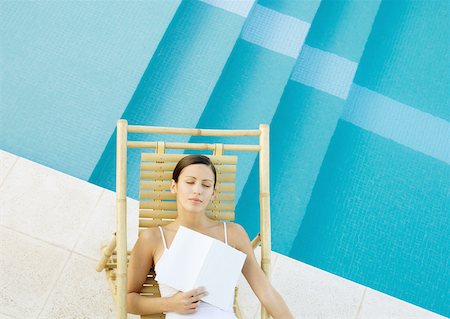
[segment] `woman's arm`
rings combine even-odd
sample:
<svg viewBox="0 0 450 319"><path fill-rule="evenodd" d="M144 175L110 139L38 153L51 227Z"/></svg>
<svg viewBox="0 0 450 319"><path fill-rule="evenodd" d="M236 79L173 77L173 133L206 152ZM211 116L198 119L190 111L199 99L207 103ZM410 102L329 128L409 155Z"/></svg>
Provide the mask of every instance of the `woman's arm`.
<svg viewBox="0 0 450 319"><path fill-rule="evenodd" d="M150 314L166 312L175 312L185 314L195 312L198 305L198 301L205 296L205 292L203 288L196 289L186 292L179 292L171 297L151 297L141 296L140 292L145 281L148 273L154 261L154 257L157 245L155 243L161 241L160 234L153 229L149 229L141 233L131 253L128 269L128 285L127 304L128 312L136 314Z"/></svg>
<svg viewBox="0 0 450 319"><path fill-rule="evenodd" d="M128 312L136 314L145 314L160 313L168 310L167 299L165 298L152 298L141 296L140 292L147 277L149 271L153 264L153 259L156 249L156 243L158 239L154 229L149 229L142 232L141 233L131 253L130 260L128 266L127 275L128 283L127 306Z"/></svg>
<svg viewBox="0 0 450 319"><path fill-rule="evenodd" d="M271 284L260 267L256 259L249 237L243 227L237 224L233 224L232 229L232 233L233 243L235 247L245 253L247 256L242 272L252 289L262 304L274 319L292 319L294 318L284 300Z"/></svg>

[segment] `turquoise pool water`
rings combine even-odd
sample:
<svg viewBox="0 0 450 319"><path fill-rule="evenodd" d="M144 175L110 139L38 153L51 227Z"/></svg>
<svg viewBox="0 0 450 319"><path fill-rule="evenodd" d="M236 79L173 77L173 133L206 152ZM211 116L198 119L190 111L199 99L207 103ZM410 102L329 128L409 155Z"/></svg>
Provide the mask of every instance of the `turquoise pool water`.
<svg viewBox="0 0 450 319"><path fill-rule="evenodd" d="M227 128L256 128L259 123L271 123L271 192L273 247L276 251L449 317L450 177L450 29L448 23L450 4L445 1L260 1L254 4L219 7L211 1L189 1L113 2L106 6L99 2L2 2L0 25L2 36L1 57L0 148L109 189L114 189L115 159L115 121L123 117L133 124L190 127ZM256 156L247 153L239 163L237 218L252 236L256 234L258 216ZM138 152L131 151L129 163L129 196L137 198Z"/></svg>

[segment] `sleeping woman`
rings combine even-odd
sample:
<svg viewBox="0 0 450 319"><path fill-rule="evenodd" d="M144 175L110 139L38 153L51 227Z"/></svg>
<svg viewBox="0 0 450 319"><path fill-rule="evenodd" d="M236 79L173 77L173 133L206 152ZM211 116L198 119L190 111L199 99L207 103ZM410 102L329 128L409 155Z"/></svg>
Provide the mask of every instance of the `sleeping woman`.
<svg viewBox="0 0 450 319"><path fill-rule="evenodd" d="M242 272L254 292L262 304L274 319L288 319L293 317L284 300L273 287L257 263L249 238L243 227L235 223L224 223L210 219L206 214L206 209L210 201L214 198L216 181L216 170L208 157L201 155L188 155L179 161L174 170L170 189L176 196L177 210L178 216L174 221L163 227L155 227L142 231L132 251L128 268L128 288L127 303L128 311L135 314L145 314L166 313L166 319L186 318L199 319L236 319L232 309L223 310L201 300L209 293L202 286L190 291L182 292L160 283L161 297L150 298L139 295L150 268L155 267L155 272L158 273L159 261L169 249L179 227L183 226L221 241L247 255ZM235 291L229 291L230 295Z"/></svg>

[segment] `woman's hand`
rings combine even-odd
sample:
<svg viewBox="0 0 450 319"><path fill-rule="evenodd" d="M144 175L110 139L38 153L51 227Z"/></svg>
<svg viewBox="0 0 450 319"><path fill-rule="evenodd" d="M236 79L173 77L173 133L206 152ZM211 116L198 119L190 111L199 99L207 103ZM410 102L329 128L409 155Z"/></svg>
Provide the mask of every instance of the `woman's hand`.
<svg viewBox="0 0 450 319"><path fill-rule="evenodd" d="M200 300L208 294L204 288L200 287L201 288L194 289L187 292L179 292L175 294L171 297L169 297L170 311L172 311L181 314L190 314L196 312Z"/></svg>

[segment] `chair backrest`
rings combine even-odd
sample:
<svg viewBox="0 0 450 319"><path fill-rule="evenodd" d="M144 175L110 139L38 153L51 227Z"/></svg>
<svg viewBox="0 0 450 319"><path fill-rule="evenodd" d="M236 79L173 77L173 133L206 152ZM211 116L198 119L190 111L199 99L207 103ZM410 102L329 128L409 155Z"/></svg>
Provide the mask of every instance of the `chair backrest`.
<svg viewBox="0 0 450 319"><path fill-rule="evenodd" d="M141 157L140 172L140 190L139 195L140 199L139 210L139 229L164 225L171 222L177 217L175 195L170 192L170 185L172 178L172 173L177 162L188 154L172 154L142 153ZM207 216L215 220L230 221L234 220L235 198L235 185L237 156L223 156L205 155L210 158L216 169L217 176L216 193L214 199L207 208Z"/></svg>

